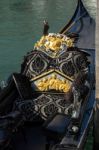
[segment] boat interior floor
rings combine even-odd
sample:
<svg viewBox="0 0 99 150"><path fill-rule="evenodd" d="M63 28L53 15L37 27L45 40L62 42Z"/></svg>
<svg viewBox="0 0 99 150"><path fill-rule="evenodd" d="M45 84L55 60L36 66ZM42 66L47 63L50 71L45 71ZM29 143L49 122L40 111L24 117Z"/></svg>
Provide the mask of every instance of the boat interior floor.
<svg viewBox="0 0 99 150"><path fill-rule="evenodd" d="M34 125L36 126L30 125L25 125L23 130L20 130L22 131L16 133L13 138L12 141L13 149L18 150L24 150L22 149L27 150L45 150L46 140L46 139L42 132L42 127L38 126Z"/></svg>
<svg viewBox="0 0 99 150"><path fill-rule="evenodd" d="M70 126L71 118L67 115L65 115L63 114L58 113L56 114L45 121L33 122L30 123L30 122L25 123L24 128L22 125L19 131L15 134L13 135L12 140L12 146L13 150L46 150L50 150L50 148L53 149L55 145L60 143L62 139L65 135L68 129L69 124Z"/></svg>

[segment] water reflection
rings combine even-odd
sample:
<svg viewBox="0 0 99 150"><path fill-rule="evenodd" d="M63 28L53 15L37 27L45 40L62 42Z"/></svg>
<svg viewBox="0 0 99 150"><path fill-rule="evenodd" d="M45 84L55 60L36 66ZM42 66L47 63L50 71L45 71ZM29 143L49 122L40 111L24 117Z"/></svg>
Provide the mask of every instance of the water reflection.
<svg viewBox="0 0 99 150"><path fill-rule="evenodd" d="M20 11L31 11L32 7L31 2L30 1L26 1L22 0L24 1L18 1L14 2L11 4L10 5L10 9L14 11L17 11L18 13L18 10L20 14Z"/></svg>

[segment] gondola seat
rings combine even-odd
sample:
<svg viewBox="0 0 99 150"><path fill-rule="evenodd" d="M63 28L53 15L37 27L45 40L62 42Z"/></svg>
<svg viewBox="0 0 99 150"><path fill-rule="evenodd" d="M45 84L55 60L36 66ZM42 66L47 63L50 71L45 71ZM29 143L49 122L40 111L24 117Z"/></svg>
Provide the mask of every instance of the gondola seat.
<svg viewBox="0 0 99 150"><path fill-rule="evenodd" d="M23 99L24 100L31 99L33 95L31 94L33 94L32 91L31 85L29 80L26 76L19 73L13 73L13 79L18 92L22 100Z"/></svg>
<svg viewBox="0 0 99 150"><path fill-rule="evenodd" d="M46 150L48 150L50 145L52 144L50 143L54 143L54 144L59 142L65 134L69 125L71 120L69 116L64 114L56 113L58 114L56 114L48 119L44 124L43 126L43 130L44 134L46 137Z"/></svg>

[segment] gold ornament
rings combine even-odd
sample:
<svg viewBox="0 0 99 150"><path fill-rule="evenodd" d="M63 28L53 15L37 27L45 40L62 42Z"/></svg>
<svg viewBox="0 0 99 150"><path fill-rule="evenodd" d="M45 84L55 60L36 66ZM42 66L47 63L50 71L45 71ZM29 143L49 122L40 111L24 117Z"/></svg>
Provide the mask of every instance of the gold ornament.
<svg viewBox="0 0 99 150"><path fill-rule="evenodd" d="M40 91L57 90L56 91L64 92L68 92L71 86L70 82L65 79L63 80L58 78L56 74L51 75L53 76L47 77L39 81L36 85Z"/></svg>

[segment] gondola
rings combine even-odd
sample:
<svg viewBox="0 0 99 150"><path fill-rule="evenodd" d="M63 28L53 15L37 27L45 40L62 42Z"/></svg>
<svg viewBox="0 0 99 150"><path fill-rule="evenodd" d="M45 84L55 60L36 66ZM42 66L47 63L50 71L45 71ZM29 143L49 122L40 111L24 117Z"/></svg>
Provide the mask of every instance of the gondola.
<svg viewBox="0 0 99 150"><path fill-rule="evenodd" d="M91 18L83 4L81 0L78 0L77 7L74 14L69 23L65 26L57 33L50 33L46 36L42 36L40 40L34 45L34 49L25 56L21 66L21 73L14 73L8 78L7 82L7 86L3 88L0 92L0 150L9 150L7 149L20 150L22 149L27 150L83 150L85 145L88 134L89 129L93 119L93 115L95 102L95 60L95 21Z"/></svg>

